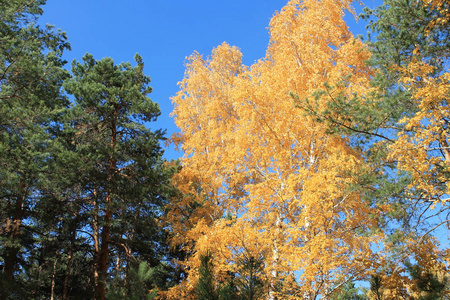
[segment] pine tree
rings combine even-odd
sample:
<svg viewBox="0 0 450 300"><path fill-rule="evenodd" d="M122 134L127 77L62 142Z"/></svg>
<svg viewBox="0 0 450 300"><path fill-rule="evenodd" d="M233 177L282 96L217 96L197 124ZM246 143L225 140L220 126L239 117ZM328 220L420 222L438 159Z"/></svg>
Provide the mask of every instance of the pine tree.
<svg viewBox="0 0 450 300"><path fill-rule="evenodd" d="M351 282L349 282L344 285L332 295L331 299L334 300L365 300L368 298L363 294L362 294L360 289L356 287L355 288L355 283Z"/></svg>
<svg viewBox="0 0 450 300"><path fill-rule="evenodd" d="M199 269L199 279L196 287L198 300L219 300L219 289L217 281L215 277L212 261L213 257L211 253L208 252L200 257L200 261L201 263Z"/></svg>
<svg viewBox="0 0 450 300"><path fill-rule="evenodd" d="M206 253L201 255L200 258L199 277L196 286L196 296L198 300L240 300L247 299L242 292L239 292L239 287L236 283L236 277L229 273L221 278L214 270L213 256L212 252L208 251Z"/></svg>
<svg viewBox="0 0 450 300"><path fill-rule="evenodd" d="M63 51L69 48L65 34L50 27L41 28L34 23L42 12L41 7L46 1L1 0L0 25L0 218L0 299L93 299L104 299L107 286L113 287L113 276L124 294L148 295L149 289L153 290L153 296L159 289L166 289L176 281L179 275L169 262L173 254L166 243L166 234L158 220L164 213L164 205L174 191L169 181L176 169L163 161L160 143L163 139L163 130L152 131L147 127L159 114L159 106L148 98L150 78L144 75L142 59L136 55L136 67L126 64L115 65L111 59L96 61L88 54L82 63L74 62L72 79L69 73L61 68L66 64L61 58ZM71 103L61 90L64 81L67 92L75 96ZM139 267L147 264L152 276Z"/></svg>
<svg viewBox="0 0 450 300"><path fill-rule="evenodd" d="M425 270L418 265L414 265L410 263L407 263L406 266L412 280L411 294L416 294L411 296L412 299L423 300L440 300L447 299L445 295L448 295L449 289L449 279L446 273L440 272L433 272L433 270Z"/></svg>
<svg viewBox="0 0 450 300"><path fill-rule="evenodd" d="M46 181L46 175L52 171L48 168L47 159L52 151L53 129L59 125L61 112L68 104L61 92L62 81L67 77L67 72L61 69L65 62L61 59L62 52L69 47L65 35L49 26L42 28L35 24L36 19L43 13L41 7L46 1L2 0L0 18L0 170L0 213L1 227L0 231L1 274L0 298L17 297L29 298L28 281L24 275L28 268L28 255L23 255L34 248L35 230L30 219L32 207L37 203L40 188Z"/></svg>
<svg viewBox="0 0 450 300"><path fill-rule="evenodd" d="M159 207L165 202L162 192L171 173L164 168L160 143L163 138L162 130L151 131L143 123L154 121L159 114L159 107L146 96L152 90L148 85L150 78L143 74L143 64L141 56L135 56L137 65L133 68L128 62L116 66L110 57L97 61L89 54L83 57L83 63L74 62L72 68L73 78L65 83L65 89L76 98L73 112L74 144L85 169L80 181L83 189L82 194L86 197L85 204L90 207L91 229L94 248L94 278L96 299L104 299L106 291L112 249L124 255L125 264L129 264L138 249L133 244L139 240L135 238L139 233L136 222L143 217L147 217L150 224L156 229L156 223L152 221L160 212ZM127 235L128 241L120 240ZM131 226L127 227L129 221Z"/></svg>

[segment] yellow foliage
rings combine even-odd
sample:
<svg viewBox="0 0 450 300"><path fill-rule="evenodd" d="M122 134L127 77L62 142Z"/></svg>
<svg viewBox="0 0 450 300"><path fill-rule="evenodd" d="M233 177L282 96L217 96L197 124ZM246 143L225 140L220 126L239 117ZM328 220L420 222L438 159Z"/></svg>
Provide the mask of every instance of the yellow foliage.
<svg viewBox="0 0 450 300"><path fill-rule="evenodd" d="M423 289L418 286L418 279L413 278L404 262L412 256L414 264L422 271L422 276L426 273L434 276L443 283L448 277L448 268L443 261L445 260L445 251L439 250L439 243L435 238L429 237L424 237L419 242L416 236L413 236L405 237L405 246L397 256L397 260L385 260L385 257L390 255L380 256L380 272L381 286L380 293L384 299L419 299L420 296L427 296ZM385 251L392 251L389 247ZM375 296L370 299L377 299Z"/></svg>
<svg viewBox="0 0 450 300"><path fill-rule="evenodd" d="M448 25L450 21L450 1L448 0L424 0L423 3L431 9L433 10L437 10L440 14L440 16L434 20L431 21L429 25L428 24L429 29L436 27L448 26Z"/></svg>
<svg viewBox="0 0 450 300"><path fill-rule="evenodd" d="M449 133L448 127L450 112L449 102L450 98L450 72L445 72L438 76L432 76L433 68L423 62L417 61L410 64L405 71L405 74L401 81L404 86L408 88L412 95L412 100L417 108L417 112L410 116L403 118L400 122L405 125L404 130L400 132L398 138L391 147L390 158L398 162L399 169L412 173L413 179L410 188L414 188L424 192L430 200L437 204L447 205L448 200L446 196L449 190L450 184L448 176L450 160L450 148L448 143Z"/></svg>
<svg viewBox="0 0 450 300"><path fill-rule="evenodd" d="M187 59L185 78L180 82L180 91L173 97L175 121L181 132L172 139L184 152L181 171L174 179L184 196L173 203L168 221L173 224L173 242L184 246L192 255L185 263L190 276L182 285L182 289L194 289L199 263L198 254L210 249L215 252L215 268L218 273L236 269L243 256L264 257L264 269L268 293L274 296L276 284L283 280L286 284L277 287L277 293L300 297L307 294L325 296L332 292L334 287L351 277L360 278L376 264L371 247L380 237L361 234L375 225L378 212L363 201L358 193L349 189L349 185L357 183L354 175L366 165L359 153L349 147L345 138L327 135L325 125L318 123L295 105L292 94L302 99L312 97L315 91L327 84L340 87L334 92L346 95L363 94L368 91L371 72L363 63L369 56L368 50L349 31L343 19L345 9L351 10L350 1L326 0L292 0L270 21L270 41L265 58L247 68L241 61L242 55L238 49L225 43L215 49L210 57L204 58L196 52ZM323 106L334 95L326 95L318 103ZM180 289L179 285L171 293L176 296ZM345 86L339 84L347 77Z"/></svg>
<svg viewBox="0 0 450 300"><path fill-rule="evenodd" d="M446 70L437 75L434 68L418 58L418 56L414 56L411 63L402 70L403 75L399 83L411 93L411 101L417 110L409 115L401 119L399 123L405 128L398 133L398 137L390 147L389 159L396 162L399 170L408 172L412 178L409 189L420 192L424 202L431 203L431 208L438 206L440 211L448 211L449 205L448 195L450 186L449 174L450 168L450 147L448 143L449 135L450 113L449 109L450 91L450 73ZM439 250L439 243L425 235L419 241L415 238L406 241L404 252L410 254L416 259L419 266L425 270L433 270L438 277L447 272L445 263L448 267L448 250ZM392 293L398 286L402 286L414 297L420 296L415 282L407 278L395 279L394 275L392 285L388 291ZM429 5L434 5L439 8L438 1L429 1ZM427 234L439 226L444 224L447 220L432 228Z"/></svg>

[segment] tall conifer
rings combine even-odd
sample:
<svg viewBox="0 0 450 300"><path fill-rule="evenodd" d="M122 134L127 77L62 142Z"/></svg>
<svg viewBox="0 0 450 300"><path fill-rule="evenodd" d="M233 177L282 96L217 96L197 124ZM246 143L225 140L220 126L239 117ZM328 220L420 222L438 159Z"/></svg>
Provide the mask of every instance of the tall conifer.
<svg viewBox="0 0 450 300"><path fill-rule="evenodd" d="M96 299L105 299L105 295L112 249L124 255L124 260L129 264L136 253L136 236L141 233L136 226L138 221L144 216L148 219L148 224L157 225L151 220L156 217L164 198L161 194L168 176L164 168L160 143L164 133L160 130L153 131L147 128L145 123L155 121L160 112L158 105L150 100L146 95L152 90L148 85L150 78L144 75L142 58L136 54L136 66L132 67L130 63L114 64L113 59L107 58L97 61L89 54L83 57L83 62L74 62L72 68L73 78L65 83L65 89L75 97L75 105L72 112L75 132L74 144L85 169L81 179L83 192L86 197L85 205L90 206L91 231L94 248L94 276Z"/></svg>
<svg viewBox="0 0 450 300"><path fill-rule="evenodd" d="M40 7L46 1L2 0L0 4L2 8L0 14L0 179L0 220L1 224L0 233L1 277L0 298L4 299L10 296L19 295L26 290L18 275L18 270L26 270L28 266L26 252L32 249L35 236L31 223L24 224L24 220L28 220L39 193L39 187L46 182L46 174L49 170L46 159L52 147L53 129L58 124L61 111L68 104L60 91L63 79L68 75L62 68L64 62L61 58L62 52L69 47L64 33L54 31L51 27L39 27L35 22L42 12Z"/></svg>

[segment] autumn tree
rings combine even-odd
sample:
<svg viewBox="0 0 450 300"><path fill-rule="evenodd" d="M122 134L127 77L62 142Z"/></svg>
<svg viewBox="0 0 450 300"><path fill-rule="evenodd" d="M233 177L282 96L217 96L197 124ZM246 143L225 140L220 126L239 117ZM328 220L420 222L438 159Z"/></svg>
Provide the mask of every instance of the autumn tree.
<svg viewBox="0 0 450 300"><path fill-rule="evenodd" d="M380 270L384 287L384 297L393 298L407 294L412 285L412 277L402 275L408 270L408 260L417 261L421 269L430 271L438 269L444 272L448 266L448 250L439 249L439 240L432 235L435 230L448 224L447 186L449 181L445 169L447 158L447 131L448 61L449 50L448 1L413 1L393 0L385 2L377 9L366 9L363 17L369 21L369 39L367 44L372 54L368 62L376 71L371 81L373 91L367 95L360 94L350 97L341 96L337 101L329 101L324 110L304 102L303 106L320 121L325 122L332 133L350 135L353 147L362 148L372 171L358 175L364 179L359 189L368 191L367 196L373 202L389 207L383 221L385 232L390 232Z"/></svg>
<svg viewBox="0 0 450 300"><path fill-rule="evenodd" d="M402 126L395 141L390 147L390 158L397 160L398 168L411 174L412 181L408 188L413 191L419 191L423 202L427 202L431 208L438 206L438 210L448 210L447 196L449 188L449 178L447 172L447 166L450 161L450 156L448 140L448 99L450 88L449 81L450 75L447 63L450 56L450 45L449 41L450 27L446 19L450 6L447 1L437 2L431 2L417 3L420 9L427 11L425 18L421 18L424 24L421 33L426 43L409 45L413 50L409 57L409 61L401 66L399 82L411 95L410 100L415 109L413 114L405 114L397 123ZM440 225L448 224L449 221L447 217Z"/></svg>
<svg viewBox="0 0 450 300"><path fill-rule="evenodd" d="M450 73L447 65L450 54L449 34L450 28L447 19L450 6L448 1L420 2L416 5L427 12L426 18L420 19L425 23L421 33L426 43L410 45L414 48L410 56L410 60L400 68L400 76L398 83L411 95L410 100L414 108L414 113L405 115L397 121L400 127L397 138L389 147L390 152L388 158L395 161L398 169L410 175L411 183L406 187L411 195L420 195L412 198L413 202L419 209L419 216L418 221L424 230L417 232L420 242L426 244L434 241L435 247L439 247L439 241L435 241L433 233L437 228L450 230L448 193L450 188L448 168L450 162L449 141L449 120L448 116L450 88ZM417 268L428 275L432 272L448 272L450 258L448 249L432 250L438 258L432 261L419 259ZM441 289L434 288L437 294L430 294L431 290L426 291L425 299L436 297ZM444 293L449 292L448 287Z"/></svg>
<svg viewBox="0 0 450 300"><path fill-rule="evenodd" d="M348 281L363 278L376 266L376 259L370 247L379 239L377 235L366 234L377 224L378 209L365 202L360 192L352 188L358 180L354 174L363 171L366 166L359 151L349 147L347 137L328 135L327 126L318 122L296 103L295 99L315 99L319 107L341 95L368 94L371 71L365 64L370 54L359 40L354 38L343 20L345 10L351 11L350 3L345 1L311 1L291 1L270 21L270 41L266 56L250 67L242 65L241 54L237 48L224 44L214 49L212 55L206 59L195 52L188 60L185 75L177 95L173 97L175 122L182 132L172 138L186 154L182 160L182 171L173 179L185 196L172 203L173 243L182 244L186 252L193 253L185 263L190 272L186 282L172 290L172 294L187 298L198 277L199 255L208 249L214 249L218 275L238 270L244 257L263 257L264 299L316 299L329 296ZM325 86L335 87L318 94L318 89Z"/></svg>

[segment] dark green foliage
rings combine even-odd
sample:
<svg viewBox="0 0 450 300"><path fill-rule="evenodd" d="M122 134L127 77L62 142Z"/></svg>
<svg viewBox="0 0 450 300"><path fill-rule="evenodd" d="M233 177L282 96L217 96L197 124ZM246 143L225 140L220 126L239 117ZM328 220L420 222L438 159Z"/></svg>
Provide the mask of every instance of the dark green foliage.
<svg viewBox="0 0 450 300"><path fill-rule="evenodd" d="M151 131L144 123L154 121L159 114L159 107L146 96L152 90L148 85L150 79L143 74L143 62L140 56L136 56L136 68L127 63L115 65L112 59L107 58L97 61L90 55L86 55L81 63L74 62L72 70L74 77L65 83L65 89L75 97L75 105L71 112L71 133L82 176L78 179L82 188L79 197L84 197L85 206L90 207L87 212L92 221L89 225L93 238L93 243L100 246L94 253L93 262L99 275L96 282L97 298L102 299L107 286L109 268L114 266L116 271L116 280L123 278L123 286L128 290L131 286L131 264L135 259L147 261L152 268L157 267L168 253L168 248L165 244L165 235L156 221L161 214L171 191L169 181L174 171L164 165L160 143L163 139L163 131ZM112 262L113 252L117 262Z"/></svg>
<svg viewBox="0 0 450 300"><path fill-rule="evenodd" d="M370 293L372 298L376 300L383 300L382 283L382 281L381 276L377 275L372 275L369 282L370 284Z"/></svg>
<svg viewBox="0 0 450 300"><path fill-rule="evenodd" d="M157 290L155 289L153 290L154 285L155 277L158 277L158 271L154 268L150 268L146 262L141 262L139 263L132 263L132 267L130 268L129 273L128 286L124 287L119 280L111 285L107 294L107 299L113 300L117 299L118 300L148 300L152 299L156 296Z"/></svg>
<svg viewBox="0 0 450 300"><path fill-rule="evenodd" d="M247 300L251 300L262 299L264 291L263 269L264 265L262 259L258 259L252 256L244 258L240 263L240 267L236 275L236 285L238 286L240 298L238 299Z"/></svg>
<svg viewBox="0 0 450 300"><path fill-rule="evenodd" d="M430 76L437 76L445 70L450 53L450 27L448 23L443 26L429 26L437 19L442 17L440 12L421 1L397 0L387 0L379 7L373 10L366 9L362 17L368 21L369 37L368 45L372 53L372 57L368 63L377 69L371 84L378 90L369 100L366 106L367 113L378 117L379 122L365 122L359 119L354 126L372 126L371 133L379 133L389 138L382 144L374 144L378 139L372 134L372 139L365 143L368 160L379 170L386 174L377 181L375 194L382 195L382 203L390 202L393 210L388 217L398 221L404 231L416 230L424 224L422 219L423 213L429 209L430 204L421 199L425 196L418 191L410 190L405 194L405 189L410 183L409 174L400 173L395 169L396 161L387 159L387 146L391 143L390 139L395 139L399 131L409 132L398 121L405 116L411 116L417 111L417 107L411 100L411 95L398 81L402 75L400 68L406 68L411 61L420 60L435 67L435 72ZM360 114L358 105L356 109L353 114ZM401 239L397 239L399 243L401 248Z"/></svg>
<svg viewBox="0 0 450 300"><path fill-rule="evenodd" d="M228 274L227 278L223 281L219 282L216 275L214 271L213 256L211 252L208 252L200 257L201 263L199 270L199 280L197 284L196 290L197 298L199 300L236 300L243 299L238 294L237 288L235 284L234 277L232 274Z"/></svg>
<svg viewBox="0 0 450 300"><path fill-rule="evenodd" d="M197 300L219 300L219 287L215 278L212 260L213 258L212 253L208 252L200 257L201 264L199 268L199 280L196 287L197 295Z"/></svg>
<svg viewBox="0 0 450 300"><path fill-rule="evenodd" d="M115 65L111 58L97 61L90 55L85 56L83 63L73 63L73 78L62 68L65 63L61 58L63 51L69 48L65 34L50 27L41 28L34 23L42 12L41 7L46 1L0 0L0 265L0 299L103 299L107 287L126 295L135 294L138 299L148 299L150 290L165 289L175 284L179 275L169 263L173 254L166 243L166 234L157 220L164 212L164 206L173 192L169 179L177 169L165 166L160 143L164 139L162 130L151 131L147 126L159 116L159 106L148 98L150 78L143 74L143 60L136 55L136 67L128 63ZM65 81L66 90L76 98L71 103L61 90Z"/></svg>
<svg viewBox="0 0 450 300"><path fill-rule="evenodd" d="M410 94L397 83L401 75L398 67L406 67L415 57L419 57L436 67L436 74L442 70L450 54L450 26L428 27L431 21L441 16L438 11L425 6L420 1L398 0L387 0L379 7L373 10L365 8L362 18L368 22L368 45L373 55L367 63L376 69L372 82L373 86L377 88L376 92L363 98L362 95L354 95L350 98L343 95L333 96L327 103L327 109L318 112L316 101L335 95L337 86L332 86L325 84L323 88L317 91L315 99L296 99L297 105L303 107L320 121L329 123L330 133L345 134L351 137L355 146L361 147L366 150L374 146L375 142L384 141L389 142L396 137L397 131L401 129L397 123L401 117L412 114L417 110L410 100ZM346 78L336 85L345 87L348 83ZM377 153L381 150L385 153L384 149L376 149Z"/></svg>
<svg viewBox="0 0 450 300"><path fill-rule="evenodd" d="M241 261L237 271L226 274L223 279L219 280L214 270L213 257L212 252L208 252L200 257L201 263L199 270L199 280L196 289L197 296L199 300L255 300L264 298L264 282L262 278L263 274L262 275L263 264L262 260L249 257Z"/></svg>
<svg viewBox="0 0 450 300"><path fill-rule="evenodd" d="M361 288L356 288L354 283L353 282L349 282L339 288L339 290L332 294L331 299L334 300L366 300L368 299L366 295L362 292Z"/></svg>
<svg viewBox="0 0 450 300"><path fill-rule="evenodd" d="M408 262L404 262L408 274L413 283L408 289L404 290L403 295L404 299L419 300L441 300L448 299L447 295L449 286L448 275L442 272L440 277L432 270L426 270L416 264L412 264ZM371 298L369 299L379 300L383 300L387 298L383 295L383 283L382 276L375 274L377 275L372 275L369 281L370 287L369 294ZM347 299L346 297L341 299Z"/></svg>
<svg viewBox="0 0 450 300"><path fill-rule="evenodd" d="M369 21L369 40L373 37L374 41L369 42L373 55L371 60L371 64L377 66L381 72L377 80L381 80L386 83L385 86L391 86L397 84L397 80L399 75L398 70L391 68L394 66L406 66L416 54L426 60L428 64L438 67L437 71L441 71L446 59L450 54L449 26L430 27L430 21L443 17L438 10L426 6L423 2L404 0L387 0L379 7L373 10L366 8L361 17Z"/></svg>
<svg viewBox="0 0 450 300"><path fill-rule="evenodd" d="M54 134L57 130L61 114L69 102L60 92L63 80L69 75L62 68L65 62L61 58L62 52L69 47L64 33L54 31L51 27L42 28L33 23L42 12L40 6L46 1L2 0L0 16L0 190L0 258L1 275L0 298L30 298L31 290L24 287L33 279L18 275L33 269L29 254L35 248L34 244L38 242L39 233L33 218L33 209L38 202L40 188L48 183L47 176L51 171L47 159L53 148Z"/></svg>
<svg viewBox="0 0 450 300"><path fill-rule="evenodd" d="M448 277L440 279L430 270L425 270L418 265L414 265L410 263L406 263L406 266L411 277L417 288L420 295L418 298L411 298L417 300L438 300L449 299L445 297L446 291L448 291L449 286Z"/></svg>

